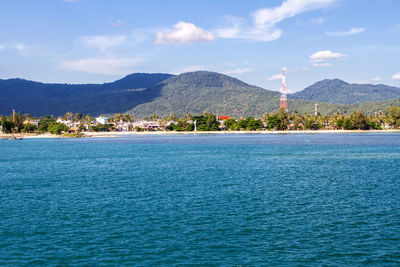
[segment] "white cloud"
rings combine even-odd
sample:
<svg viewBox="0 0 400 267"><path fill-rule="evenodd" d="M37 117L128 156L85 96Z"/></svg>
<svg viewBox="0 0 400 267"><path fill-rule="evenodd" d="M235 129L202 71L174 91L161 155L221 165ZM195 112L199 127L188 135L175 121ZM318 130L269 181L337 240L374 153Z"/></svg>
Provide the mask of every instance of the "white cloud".
<svg viewBox="0 0 400 267"><path fill-rule="evenodd" d="M310 18L311 23L319 25L319 24L323 24L325 21L325 19L323 18L312 18L311 20Z"/></svg>
<svg viewBox="0 0 400 267"><path fill-rule="evenodd" d="M244 73L250 72L253 70L250 68L237 68L233 69L224 71L222 71L222 73L228 75L232 74L236 74L240 75Z"/></svg>
<svg viewBox="0 0 400 267"><path fill-rule="evenodd" d="M267 80L271 81L274 80L278 80L282 79L282 74L275 74L277 75L273 75L267 78Z"/></svg>
<svg viewBox="0 0 400 267"><path fill-rule="evenodd" d="M280 38L282 31L276 28L276 24L284 20L305 12L325 7L337 0L285 0L279 7L260 9L251 14L253 23L250 25L242 27L242 23L233 23L233 26L226 28L221 28L216 30L217 35L222 38L239 38L260 41L272 41Z"/></svg>
<svg viewBox="0 0 400 267"><path fill-rule="evenodd" d="M119 19L116 20L111 22L110 24L115 27L121 27L126 25L127 24L123 21Z"/></svg>
<svg viewBox="0 0 400 267"><path fill-rule="evenodd" d="M393 75L392 78L394 80L400 80L400 73L397 73Z"/></svg>
<svg viewBox="0 0 400 267"><path fill-rule="evenodd" d="M59 67L66 70L85 72L94 74L111 75L125 75L130 73L134 70L131 69L136 66L140 63L144 61L142 58L120 58L106 57L104 58L87 58L76 60L67 60L60 62Z"/></svg>
<svg viewBox="0 0 400 267"><path fill-rule="evenodd" d="M321 67L330 66L330 63L326 62L333 59L337 59L345 57L345 55L340 53L329 51L331 50L323 50L325 51L320 51L315 53L310 56L310 60L311 64L315 67Z"/></svg>
<svg viewBox="0 0 400 267"><path fill-rule="evenodd" d="M112 47L120 45L126 41L127 37L123 35L117 35L113 36L85 36L78 38L78 42L85 46L93 47L97 48L102 51L106 50Z"/></svg>
<svg viewBox="0 0 400 267"><path fill-rule="evenodd" d="M1 51L4 47L5 46L0 44L0 49Z"/></svg>
<svg viewBox="0 0 400 267"><path fill-rule="evenodd" d="M155 44L169 44L173 43L178 44L190 43L199 42L208 42L214 40L215 36L210 32L198 27L191 23L181 21L173 26L175 29L166 33L160 32L157 33Z"/></svg>
<svg viewBox="0 0 400 267"><path fill-rule="evenodd" d="M326 32L327 35L332 36L342 36L353 35L358 34L366 30L364 29L366 28L351 28L350 30L346 31L330 32Z"/></svg>
<svg viewBox="0 0 400 267"><path fill-rule="evenodd" d="M21 43L19 43L15 45L15 49L19 50L20 51L24 50L25 48L26 50L26 46Z"/></svg>
<svg viewBox="0 0 400 267"><path fill-rule="evenodd" d="M373 82L377 82L382 81L382 78L378 77L375 77L370 80Z"/></svg>
<svg viewBox="0 0 400 267"><path fill-rule="evenodd" d="M268 26L272 26L279 22L283 20L297 15L301 13L321 8L325 7L336 0L288 0L284 2L279 7L271 8L261 9L253 13L252 15L255 21L255 24L261 27Z"/></svg>

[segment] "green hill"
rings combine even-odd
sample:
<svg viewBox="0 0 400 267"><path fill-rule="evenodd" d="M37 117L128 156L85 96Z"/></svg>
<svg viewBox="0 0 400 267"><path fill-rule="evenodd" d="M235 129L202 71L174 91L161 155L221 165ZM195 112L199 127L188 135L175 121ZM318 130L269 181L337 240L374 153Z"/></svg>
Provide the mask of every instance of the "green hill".
<svg viewBox="0 0 400 267"><path fill-rule="evenodd" d="M236 117L261 116L267 112L276 112L279 107L279 93L247 84L237 79L219 73L203 71L196 71L179 75L135 73L114 82L101 84L48 84L18 79L0 80L0 114L9 115L13 109L23 113L30 113L37 117L48 114L61 115L69 112L97 115L123 112L134 113L138 119L156 113L161 117L166 117L173 113L181 116L188 113L197 114L204 112L209 112ZM301 113L314 113L314 103L319 102L318 109L321 114L329 115L338 111L342 113L351 113L359 109L368 113L383 110L392 105L400 105L400 98L376 102L365 102L349 104L338 104L339 99L345 95L350 90L348 86L353 86L339 80L324 80L313 85L298 93L290 96L292 98L308 92L312 95L311 100L299 99L289 99L289 111L296 110ZM391 93L386 93L386 97L396 97L397 87L382 86L379 90L375 88L370 97L364 87L363 94L348 93L350 96L359 95L358 101L364 100L376 97L378 99L384 98L382 91ZM328 88L339 88L336 100L333 90ZM325 84L336 84L332 87L321 86ZM327 88L326 92L315 88ZM326 99L324 92L331 97ZM315 92L314 96L309 92Z"/></svg>
<svg viewBox="0 0 400 267"><path fill-rule="evenodd" d="M396 87L379 84L380 85L364 84L350 84L338 79L327 79L317 82L301 91L287 96L291 99L299 99L317 101L338 104L351 104L365 102L384 101L392 99L400 98L400 88Z"/></svg>
<svg viewBox="0 0 400 267"><path fill-rule="evenodd" d="M0 114L10 114L12 109L25 113L30 113L36 116L48 114L60 115L70 111L76 113L89 113L93 115L126 111L136 105L151 101L155 96L143 91L144 89L152 86L172 76L169 74L156 74L134 73L112 83L96 84L52 84L29 81L21 79L16 79L0 80Z"/></svg>
<svg viewBox="0 0 400 267"><path fill-rule="evenodd" d="M279 93L263 89L259 87L249 85L239 80L219 73L202 71L185 73L165 80L156 86L148 89L152 95L159 95L150 102L138 105L127 112L133 113L138 117L147 116L157 112L160 117L168 116L173 112L179 115L183 115L187 113L198 114L204 111L239 117L253 115L261 115L265 113L277 110L279 106Z"/></svg>

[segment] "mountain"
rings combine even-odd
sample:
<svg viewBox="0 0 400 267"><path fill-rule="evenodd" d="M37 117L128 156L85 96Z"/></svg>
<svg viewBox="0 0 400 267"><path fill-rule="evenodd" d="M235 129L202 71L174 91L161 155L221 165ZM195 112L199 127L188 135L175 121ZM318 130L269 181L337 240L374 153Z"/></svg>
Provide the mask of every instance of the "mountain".
<svg viewBox="0 0 400 267"><path fill-rule="evenodd" d="M13 109L22 113L30 113L35 116L40 116L48 114L59 115L69 112L96 115L117 113L122 112L133 113L138 119L156 113L161 117L168 117L172 112L180 116L188 113L197 114L204 112L209 112L237 117L260 116L267 112L276 112L279 107L279 93L263 89L259 87L247 84L237 79L219 73L203 71L197 71L178 75L135 73L113 82L101 84L49 84L18 79L0 80L0 114L9 115ZM359 109L367 113L385 110L392 105L400 105L400 88L381 85L359 85L349 84L337 79L320 81L298 93L291 95L288 101L290 111L314 113L314 104L318 101L318 109L321 114L328 115L336 112L351 113ZM370 101L357 103L354 101Z"/></svg>
<svg viewBox="0 0 400 267"><path fill-rule="evenodd" d="M0 114L10 114L12 109L25 113L30 113L35 116L39 116L47 114L61 115L69 111L95 115L125 111L132 108L133 106L151 101L156 96L147 93L144 89L152 86L172 76L169 74L156 74L134 73L112 83L96 84L52 84L29 81L21 79L16 79L0 80Z"/></svg>
<svg viewBox="0 0 400 267"><path fill-rule="evenodd" d="M287 96L291 99L300 99L324 102L339 104L351 104L363 102L383 101L393 99L400 98L400 88L396 87L379 84L380 85L364 84L350 84L338 79L327 79L317 82L301 91Z"/></svg>
<svg viewBox="0 0 400 267"><path fill-rule="evenodd" d="M198 114L204 111L239 117L243 116L260 115L277 110L279 106L279 93L267 90L247 84L239 80L219 73L203 71L186 73L168 78L154 87L148 89L152 95L159 95L150 102L139 104L128 111L128 113L133 113L138 117L147 116L156 113L162 117L168 116L173 112L179 115L183 115L187 113Z"/></svg>

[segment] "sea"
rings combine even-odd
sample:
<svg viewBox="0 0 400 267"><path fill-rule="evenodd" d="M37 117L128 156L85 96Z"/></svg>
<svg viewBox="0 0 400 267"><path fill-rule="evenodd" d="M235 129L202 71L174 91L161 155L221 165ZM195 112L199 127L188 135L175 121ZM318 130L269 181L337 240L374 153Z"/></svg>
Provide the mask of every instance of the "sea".
<svg viewBox="0 0 400 267"><path fill-rule="evenodd" d="M312 134L223 134L142 135L108 138L0 140L0 266L6 266L366 266L400 266L400 133L316 133Z"/></svg>

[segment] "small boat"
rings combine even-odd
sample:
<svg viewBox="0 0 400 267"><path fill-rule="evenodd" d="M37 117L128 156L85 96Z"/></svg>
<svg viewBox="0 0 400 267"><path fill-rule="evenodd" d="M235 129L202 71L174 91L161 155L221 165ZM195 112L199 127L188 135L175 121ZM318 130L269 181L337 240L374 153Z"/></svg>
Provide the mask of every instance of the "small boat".
<svg viewBox="0 0 400 267"><path fill-rule="evenodd" d="M11 140L21 140L24 138L22 137L12 136L8 139Z"/></svg>

